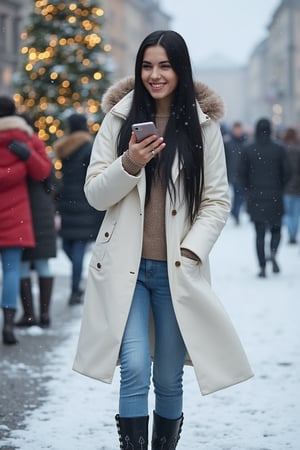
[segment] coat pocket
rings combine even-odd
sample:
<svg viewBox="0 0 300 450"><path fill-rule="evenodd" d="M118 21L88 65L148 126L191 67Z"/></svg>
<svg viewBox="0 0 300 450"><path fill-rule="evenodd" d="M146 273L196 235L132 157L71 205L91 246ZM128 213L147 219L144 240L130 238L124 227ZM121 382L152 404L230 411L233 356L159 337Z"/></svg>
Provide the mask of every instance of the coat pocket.
<svg viewBox="0 0 300 450"><path fill-rule="evenodd" d="M107 251L113 235L117 221L110 221L106 220L108 221L104 221L99 232L96 243L95 243L90 263L90 268L99 271L103 268L105 257Z"/></svg>
<svg viewBox="0 0 300 450"><path fill-rule="evenodd" d="M206 274L206 270L205 265L204 265L199 261L194 260L185 256L181 256L181 269L180 269L182 280L185 280L185 282L188 286L191 283L196 283L196 285L200 283L204 280L210 284L209 277L207 280Z"/></svg>
<svg viewBox="0 0 300 450"><path fill-rule="evenodd" d="M190 258L186 256L181 256L183 266L192 267L199 267L201 264L199 260L195 260Z"/></svg>

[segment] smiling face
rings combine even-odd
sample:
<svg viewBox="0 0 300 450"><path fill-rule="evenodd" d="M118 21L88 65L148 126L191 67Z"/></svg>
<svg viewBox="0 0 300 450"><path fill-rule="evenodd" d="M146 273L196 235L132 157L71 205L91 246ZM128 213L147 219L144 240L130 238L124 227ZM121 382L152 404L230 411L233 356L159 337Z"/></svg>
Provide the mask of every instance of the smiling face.
<svg viewBox="0 0 300 450"><path fill-rule="evenodd" d="M157 112L164 113L169 112L174 90L176 89L178 81L178 77L172 68L165 49L159 45L148 47L145 51L142 64L141 74L141 78L144 86L156 102Z"/></svg>

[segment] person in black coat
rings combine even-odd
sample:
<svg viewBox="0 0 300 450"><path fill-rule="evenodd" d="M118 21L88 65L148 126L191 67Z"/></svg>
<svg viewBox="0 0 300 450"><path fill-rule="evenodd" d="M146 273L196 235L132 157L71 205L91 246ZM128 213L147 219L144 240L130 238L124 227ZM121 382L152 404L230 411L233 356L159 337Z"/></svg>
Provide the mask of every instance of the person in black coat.
<svg viewBox="0 0 300 450"><path fill-rule="evenodd" d="M282 217L284 212L283 203L283 195L285 187L291 175L291 169L289 160L284 147L271 139L271 123L267 118L261 118L256 125L255 138L253 143L245 146L243 151L239 169L240 180L244 188L247 204L247 210L254 224L256 233L256 250L260 268L259 277L266 277L265 234L269 230L271 234L270 245L270 259L272 263L273 272L277 274L280 270L276 260L276 255L279 245L281 237L281 233Z"/></svg>
<svg viewBox="0 0 300 450"><path fill-rule="evenodd" d="M55 216L55 210L54 195L57 185L53 167L50 174L44 181L37 181L27 177L27 184L30 202L33 226L36 244L35 247L23 249L21 266L20 295L23 311L22 317L16 322L16 326L23 327L27 327L35 325L46 327L50 326L50 306L52 297L53 283L54 279L49 262L49 258L55 258L57 249L56 245L57 237L54 220ZM31 271L35 271L38 276L40 317L38 321L35 311L32 287ZM35 133L32 138L36 147L41 147L45 152L45 146ZM21 115L32 128L34 128L31 118L26 114Z"/></svg>
<svg viewBox="0 0 300 450"><path fill-rule="evenodd" d="M242 124L239 122L235 122L232 126L230 139L224 139L224 144L226 160L227 169L228 181L232 189L232 201L231 214L235 221L237 225L240 223L240 212L245 199L244 196L244 192L238 174L238 169L242 153L242 149L245 144L246 140L246 136Z"/></svg>
<svg viewBox="0 0 300 450"><path fill-rule="evenodd" d="M41 183L34 180L28 179L28 187L36 245L34 248L23 249L21 268L20 295L23 308L23 315L16 325L23 327L38 325L47 328L50 324L50 317L49 312L52 294L54 278L49 263L49 258L56 258L56 245L57 235L54 222L55 214L54 198L55 184L54 172L49 177ZM34 303L32 289L31 270L37 271L38 276L39 294L40 316L38 321L34 309Z"/></svg>
<svg viewBox="0 0 300 450"><path fill-rule="evenodd" d="M104 216L104 212L97 211L89 205L86 199L83 188L85 183L86 171L89 164L93 139L88 130L86 116L76 113L68 117L68 133L63 137L54 143L53 147L56 157L61 161L62 185L57 200L57 205L61 220L61 227L59 232L62 239L63 249L70 260L72 265L71 289L71 293L68 304L73 305L82 302L82 296L83 292L80 285L82 276L83 264L84 257L88 243L95 240Z"/></svg>

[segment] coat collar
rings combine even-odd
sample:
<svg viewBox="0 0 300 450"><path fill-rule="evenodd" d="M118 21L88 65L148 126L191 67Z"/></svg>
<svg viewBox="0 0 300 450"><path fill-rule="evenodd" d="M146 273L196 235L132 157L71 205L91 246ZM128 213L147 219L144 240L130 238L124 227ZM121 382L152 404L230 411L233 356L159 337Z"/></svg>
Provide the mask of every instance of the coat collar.
<svg viewBox="0 0 300 450"><path fill-rule="evenodd" d="M22 131L26 133L27 135L32 136L33 134L33 130L22 117L13 115L14 116L9 116L1 117L0 120L0 131L10 130L17 129Z"/></svg>
<svg viewBox="0 0 300 450"><path fill-rule="evenodd" d="M85 131L80 130L72 133L64 135L63 137L54 142L53 146L53 150L57 158L66 158L75 152L84 144L88 142L93 143L93 138L89 133Z"/></svg>
<svg viewBox="0 0 300 450"><path fill-rule="evenodd" d="M114 114L124 119L127 117L132 103L134 84L134 77L126 77L117 82L108 89L103 96L102 101L102 109L106 114L110 111ZM224 113L224 104L222 99L206 85L200 82L196 81L194 83L197 102L198 100L198 110L200 123L204 123L210 119L216 120L220 120Z"/></svg>

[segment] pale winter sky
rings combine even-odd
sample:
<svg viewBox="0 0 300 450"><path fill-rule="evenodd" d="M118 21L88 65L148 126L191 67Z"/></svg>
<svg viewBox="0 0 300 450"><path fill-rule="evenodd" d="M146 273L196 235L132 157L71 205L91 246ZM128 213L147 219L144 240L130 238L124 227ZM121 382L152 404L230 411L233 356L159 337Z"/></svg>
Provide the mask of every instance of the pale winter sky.
<svg viewBox="0 0 300 450"><path fill-rule="evenodd" d="M254 47L267 36L267 28L270 23L273 14L281 2L281 0L192 0L161 0L161 7L174 18L171 28L183 35L189 47L192 61L196 64L217 54L238 64L246 63Z"/></svg>

